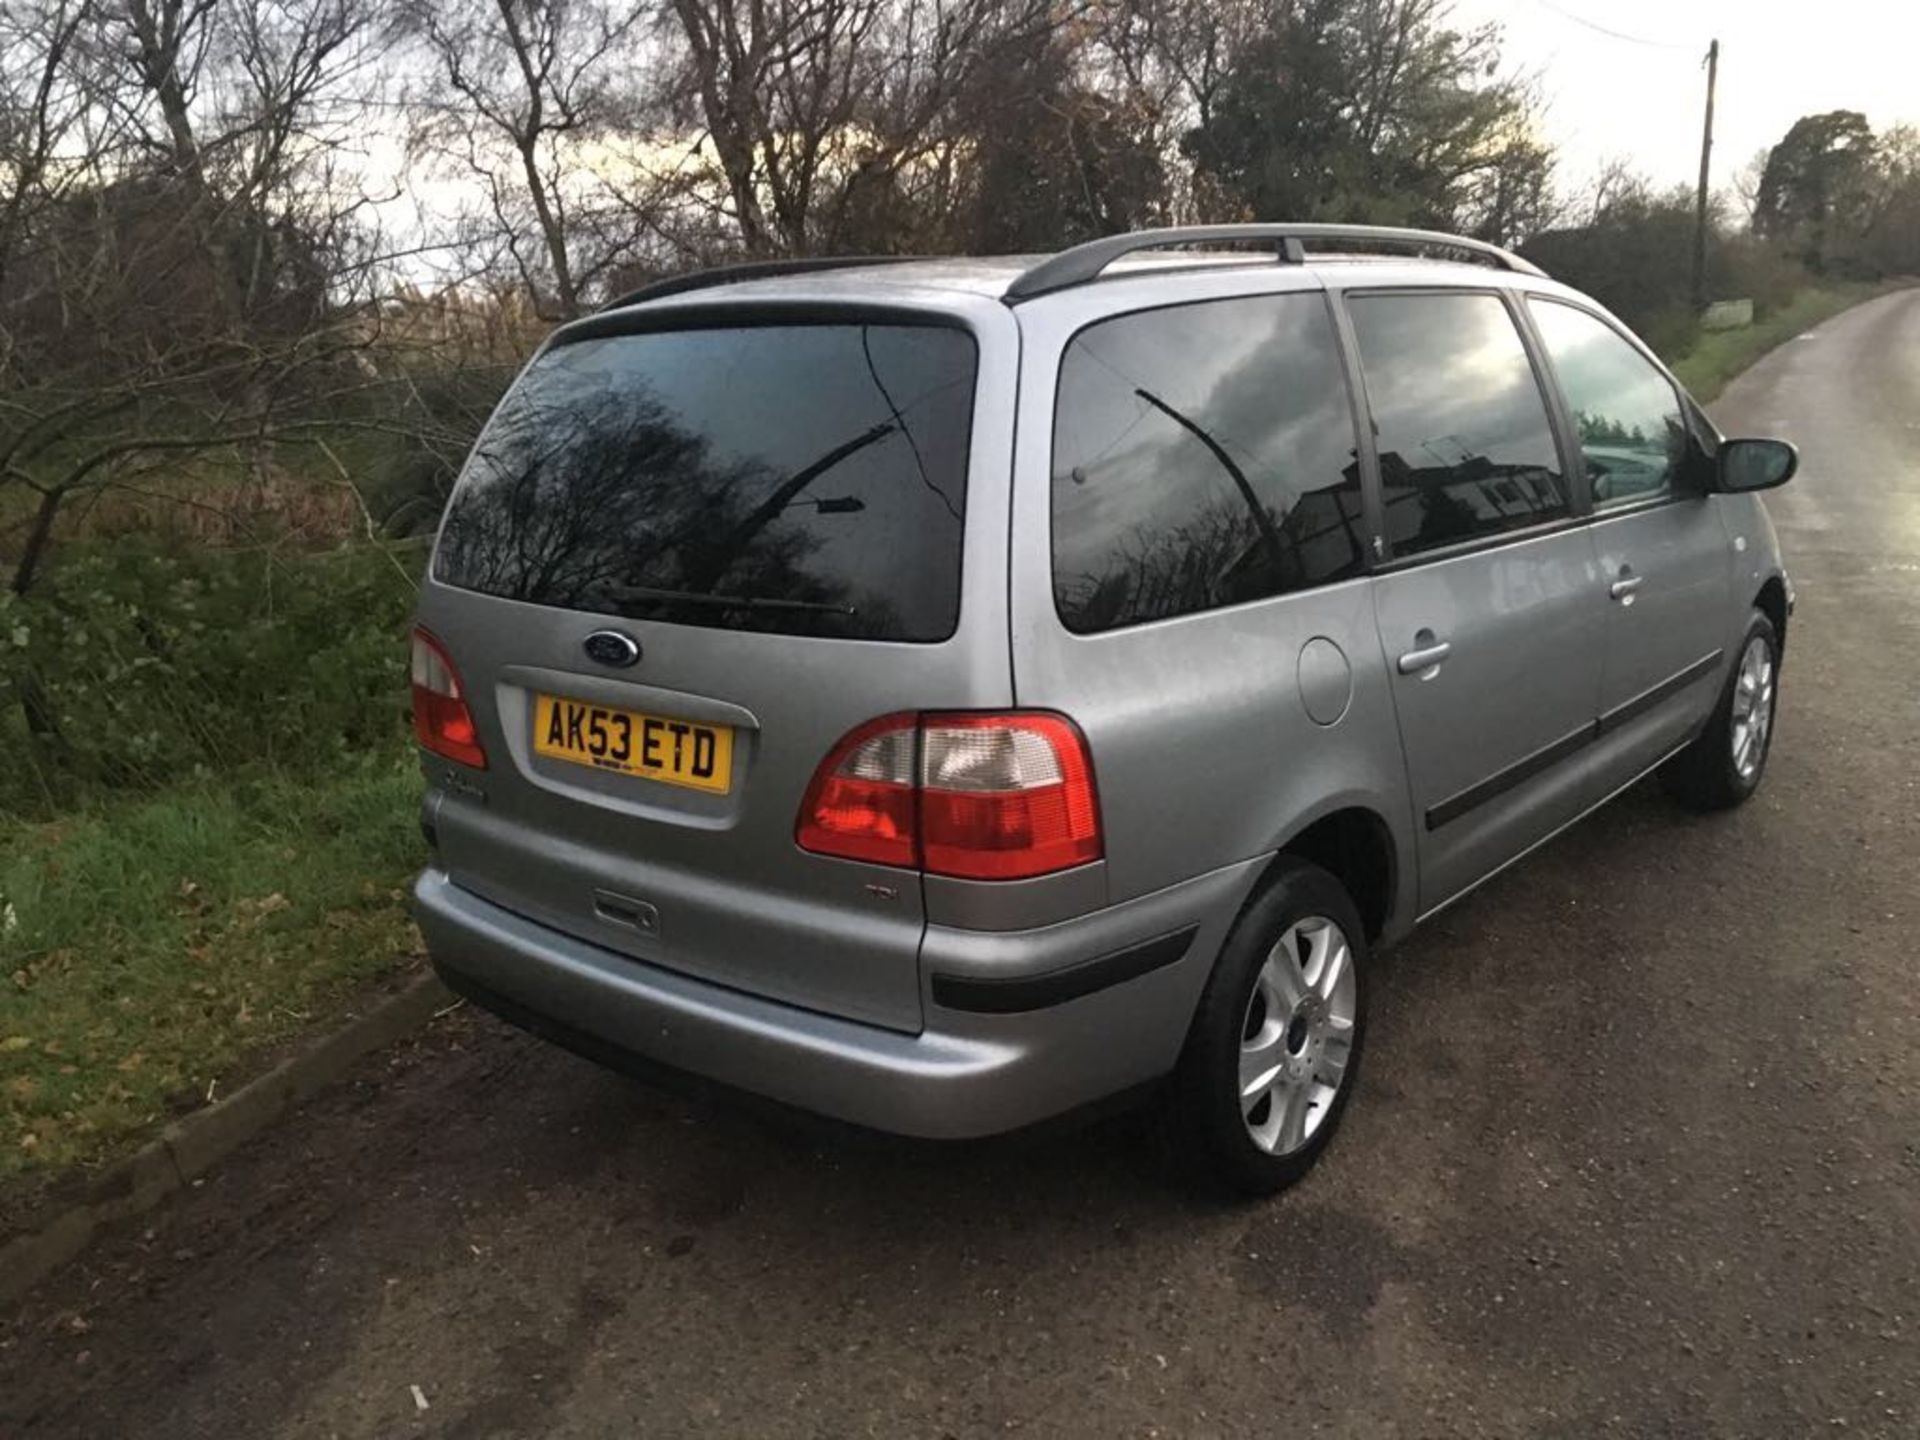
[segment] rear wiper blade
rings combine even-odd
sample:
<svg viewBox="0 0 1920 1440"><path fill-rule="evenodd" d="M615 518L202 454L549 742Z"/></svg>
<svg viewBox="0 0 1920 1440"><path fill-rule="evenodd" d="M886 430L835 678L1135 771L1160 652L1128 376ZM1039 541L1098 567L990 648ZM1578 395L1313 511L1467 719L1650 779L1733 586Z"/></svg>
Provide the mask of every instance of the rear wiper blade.
<svg viewBox="0 0 1920 1440"><path fill-rule="evenodd" d="M855 606L768 597L747 597L636 586L617 586L611 592L618 598L694 604L718 608L819 613L825 613L851 617L857 613Z"/></svg>

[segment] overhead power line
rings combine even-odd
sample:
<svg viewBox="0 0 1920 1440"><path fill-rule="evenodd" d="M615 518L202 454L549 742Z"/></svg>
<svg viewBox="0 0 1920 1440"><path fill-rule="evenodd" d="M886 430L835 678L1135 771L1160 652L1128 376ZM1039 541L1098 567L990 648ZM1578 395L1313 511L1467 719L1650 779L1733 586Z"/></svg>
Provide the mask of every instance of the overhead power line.
<svg viewBox="0 0 1920 1440"><path fill-rule="evenodd" d="M1563 19L1616 40L1650 48L1675 51L1690 50L1697 48L1693 43L1657 40L1625 33L1568 10L1550 0L1535 0L1540 6Z"/></svg>

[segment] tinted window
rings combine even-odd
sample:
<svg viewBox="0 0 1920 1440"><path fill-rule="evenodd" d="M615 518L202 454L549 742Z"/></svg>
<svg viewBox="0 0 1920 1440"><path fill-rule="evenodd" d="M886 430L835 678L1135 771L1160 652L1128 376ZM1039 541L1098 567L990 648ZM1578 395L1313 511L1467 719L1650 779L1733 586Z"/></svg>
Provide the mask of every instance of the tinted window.
<svg viewBox="0 0 1920 1440"><path fill-rule="evenodd" d="M1569 513L1570 505L1545 405L1517 329L1502 301L1489 294L1351 296L1350 307L1371 405L1380 464L1388 539L1400 557L1540 523Z"/></svg>
<svg viewBox="0 0 1920 1440"><path fill-rule="evenodd" d="M1534 320L1572 410L1596 508L1670 494L1687 449L1686 431L1676 391L1663 375L1621 336L1594 316L1563 304L1534 299L1531 303Z"/></svg>
<svg viewBox="0 0 1920 1440"><path fill-rule="evenodd" d="M1273 595L1355 574L1362 566L1362 525L1352 415L1325 299L1318 293L1203 303L1125 316L1088 327L1073 338L1062 360L1054 429L1052 516L1055 597L1063 622L1078 632L1103 630Z"/></svg>
<svg viewBox="0 0 1920 1440"><path fill-rule="evenodd" d="M960 331L932 326L826 324L707 329L591 338L553 348L530 365L481 435L448 511L436 558L436 576L446 583L533 603L707 626L867 638L935 641L952 633L957 616L966 459L975 365L974 343Z"/></svg>

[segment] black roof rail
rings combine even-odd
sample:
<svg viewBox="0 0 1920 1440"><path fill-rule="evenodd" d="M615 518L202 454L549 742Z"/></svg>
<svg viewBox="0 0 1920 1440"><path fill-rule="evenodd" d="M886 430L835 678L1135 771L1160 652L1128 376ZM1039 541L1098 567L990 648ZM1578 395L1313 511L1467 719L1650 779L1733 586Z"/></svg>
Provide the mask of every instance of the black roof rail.
<svg viewBox="0 0 1920 1440"><path fill-rule="evenodd" d="M1441 232L1390 227L1317 223L1247 223L1164 228L1108 237L1069 248L1024 271L1009 286L1004 299L1010 304L1096 280L1113 262L1139 251L1204 244L1272 244L1280 263L1303 263L1306 258L1305 242L1343 242L1373 247L1403 247L1416 250L1452 250L1515 272L1544 276L1545 272L1523 258L1487 242Z"/></svg>
<svg viewBox="0 0 1920 1440"><path fill-rule="evenodd" d="M909 262L924 258L919 256L840 256L784 259L736 263L664 278L617 297L599 308L597 314L682 293L744 281L865 266L877 266Z"/></svg>

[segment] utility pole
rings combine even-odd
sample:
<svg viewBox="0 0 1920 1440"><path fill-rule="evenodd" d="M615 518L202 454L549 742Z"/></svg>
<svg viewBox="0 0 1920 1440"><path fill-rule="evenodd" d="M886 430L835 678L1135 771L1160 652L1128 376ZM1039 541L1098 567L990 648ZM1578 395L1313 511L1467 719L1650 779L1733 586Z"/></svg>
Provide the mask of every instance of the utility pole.
<svg viewBox="0 0 1920 1440"><path fill-rule="evenodd" d="M1708 302L1706 269L1709 213L1709 180L1712 143L1715 95L1720 46L1717 38L1711 42L1705 62L1708 73L1705 112L1697 197L1695 241L1692 280L1692 295L1696 311L1704 310Z"/></svg>

